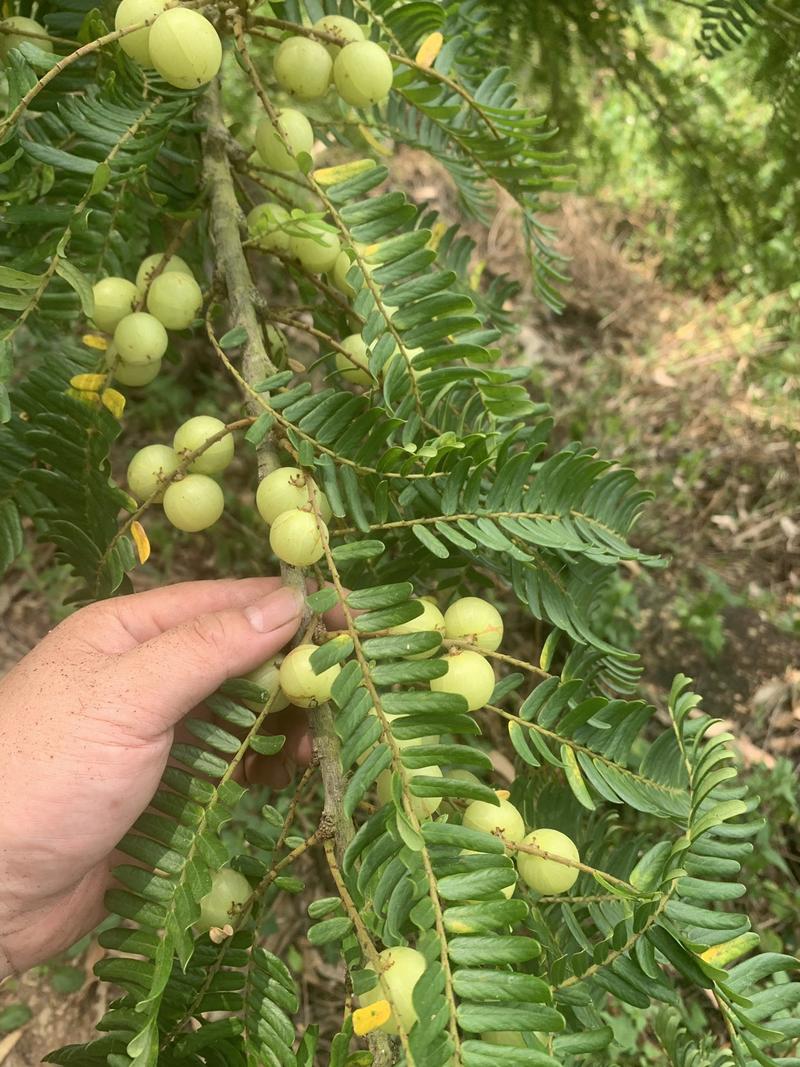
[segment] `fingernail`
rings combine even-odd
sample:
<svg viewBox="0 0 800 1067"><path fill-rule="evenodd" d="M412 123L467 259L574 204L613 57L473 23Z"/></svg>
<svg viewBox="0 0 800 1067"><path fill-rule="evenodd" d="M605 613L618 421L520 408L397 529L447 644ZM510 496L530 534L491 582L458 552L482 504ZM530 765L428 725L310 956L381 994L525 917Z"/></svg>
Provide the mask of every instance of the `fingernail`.
<svg viewBox="0 0 800 1067"><path fill-rule="evenodd" d="M273 631L291 622L298 620L302 612L304 599L299 590L283 587L244 609L244 613L250 624L255 631L262 633Z"/></svg>

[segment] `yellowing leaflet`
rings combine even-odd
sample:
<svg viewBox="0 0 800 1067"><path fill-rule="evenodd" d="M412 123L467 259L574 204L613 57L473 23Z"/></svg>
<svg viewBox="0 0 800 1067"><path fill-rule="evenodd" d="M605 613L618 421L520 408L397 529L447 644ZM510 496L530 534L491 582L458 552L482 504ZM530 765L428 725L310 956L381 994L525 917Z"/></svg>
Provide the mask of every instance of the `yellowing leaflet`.
<svg viewBox="0 0 800 1067"><path fill-rule="evenodd" d="M416 58L416 63L423 68L430 68L440 52L444 42L444 36L437 31L432 33L424 40L417 53Z"/></svg>
<svg viewBox="0 0 800 1067"><path fill-rule="evenodd" d="M323 186L330 186L347 180L376 167L375 161L371 159L362 159L314 171L314 178L317 183Z"/></svg>
<svg viewBox="0 0 800 1067"><path fill-rule="evenodd" d="M111 388L107 388L101 394L101 398L104 405L117 419L121 418L125 408L126 398L118 390Z"/></svg>
<svg viewBox="0 0 800 1067"><path fill-rule="evenodd" d="M89 333L82 336L81 341L85 346L98 351L107 351L109 344L108 339L100 334Z"/></svg>
<svg viewBox="0 0 800 1067"><path fill-rule="evenodd" d="M149 558L151 552L151 548L149 540L142 524L138 521L134 521L131 525L131 534L140 564L145 564Z"/></svg>
<svg viewBox="0 0 800 1067"><path fill-rule="evenodd" d="M382 999L369 1006L357 1009L353 1014L353 1031L358 1036L365 1036L386 1023L391 1015L391 1009L387 1000Z"/></svg>
<svg viewBox="0 0 800 1067"><path fill-rule="evenodd" d="M106 380L106 375L94 373L85 373L73 376L70 380L70 385L75 389L82 391L87 391L96 392L104 387Z"/></svg>

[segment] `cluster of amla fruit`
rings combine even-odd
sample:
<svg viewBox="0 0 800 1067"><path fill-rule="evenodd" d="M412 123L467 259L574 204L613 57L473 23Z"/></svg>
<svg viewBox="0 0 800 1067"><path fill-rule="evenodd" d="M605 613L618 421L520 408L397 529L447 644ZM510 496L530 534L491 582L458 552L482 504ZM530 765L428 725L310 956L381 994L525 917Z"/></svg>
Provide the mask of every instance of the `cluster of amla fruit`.
<svg viewBox="0 0 800 1067"><path fill-rule="evenodd" d="M154 19L150 24L121 36L119 43L122 49L132 60L144 69L155 69L160 76L171 85L180 89L195 89L210 82L219 71L222 59L222 46L220 38L212 23L198 11L178 6L167 7L166 0L121 0L115 15L115 29L121 31Z"/></svg>
<svg viewBox="0 0 800 1067"><path fill-rule="evenodd" d="M166 517L175 528L187 532L198 532L211 526L221 517L224 507L223 491L215 477L227 468L234 456L234 440L222 421L212 416L195 416L181 425L175 433L172 446L153 444L146 446L134 454L128 466L127 481L131 494L140 502L147 500L162 503ZM199 451L197 455L187 463L189 456Z"/></svg>
<svg viewBox="0 0 800 1067"><path fill-rule="evenodd" d="M431 597L421 598L422 614L389 630L394 635L436 631L451 644L445 659L447 673L429 682L432 691L462 695L470 711L476 711L489 701L495 685L494 668L485 654L497 651L503 639L503 618L493 605L478 597L457 598L443 614ZM502 837L515 860L518 877L531 889L542 895L562 894L572 888L579 874L579 852L571 839L557 829L541 828L527 832L523 817L504 792L498 792L498 804L473 800L462 814L463 826ZM364 1008L386 999L393 1011L380 1028L391 1034L398 1034L398 1019L407 1033L418 1019L412 1003L413 988L426 969L425 957L415 949L401 945L381 951L377 985L359 999ZM329 699L341 667L337 664L317 675L309 663L316 646L303 645L287 654L278 671L281 689L287 700L308 707ZM442 803L442 797L411 797L412 810L421 821L432 817ZM383 771L377 782L377 799L382 805L391 802L391 771ZM404 770L407 776L442 777L442 770L436 766ZM516 1044L520 1039L515 1033L484 1035L489 1043ZM422 744L437 744L441 738L434 736L394 742L400 748ZM437 654L437 648L408 657L414 659L428 658ZM516 880L503 891L506 897L513 896ZM470 777L469 772L453 771L452 775ZM390 729L393 716L384 714Z"/></svg>
<svg viewBox="0 0 800 1067"><path fill-rule="evenodd" d="M94 308L93 323L113 338L106 351L106 366L113 370L114 378L123 385L138 386L149 384L158 375L168 344L168 330L184 330L195 320L202 307L202 292L189 266L177 254L167 258L160 252L146 257L140 265L134 282L122 277L110 276L100 279L93 287Z"/></svg>
<svg viewBox="0 0 800 1067"><path fill-rule="evenodd" d="M281 43L274 56L274 75L278 84L294 97L306 101L315 100L325 95L331 85L345 102L359 108L381 103L389 95L394 77L391 59L380 45L365 38L364 28L350 18L329 14L317 21L312 28L327 38L321 41L305 36L289 36ZM261 250L289 255L311 274L328 273L332 283L347 296L355 294L345 278L352 262L335 229L320 217L296 210L291 212L280 204L270 202L257 205L248 216L248 228ZM302 157L311 155L315 139L314 131L306 115L296 108L286 107L277 111L275 121L265 116L258 123L255 138L256 151L265 166L279 173L300 171ZM347 380L359 384L374 384L366 369L367 349L359 334L345 338L336 354L336 366Z"/></svg>
<svg viewBox="0 0 800 1067"><path fill-rule="evenodd" d="M355 290L346 278L352 264L352 250L342 247L337 231L318 215L310 215L298 209L291 212L278 203L265 202L255 206L247 216L248 232L260 250L290 257L310 274L326 273L331 284L349 300L355 296ZM370 350L361 334L355 333L345 337L340 341L334 355L335 368L344 380L351 384L368 387L375 386L375 379L369 369ZM423 349L414 349L408 352L409 359L420 353ZM390 316L397 309L390 307L385 309ZM386 367L395 356L391 355L386 362Z"/></svg>
<svg viewBox="0 0 800 1067"><path fill-rule="evenodd" d="M470 829L500 836L515 854L518 873L523 882L538 894L551 895L566 893L574 884L579 874L579 852L571 839L556 829L537 829L527 834L522 814L508 799L508 794L501 790L498 794L498 805L482 801L472 801L463 813L462 824ZM379 955L378 979L374 987L359 997L361 1006L366 1008L385 1000L390 1008L389 1017L378 1027L385 1032L397 1036L400 1025L407 1034L419 1018L413 1003L413 989L427 968L426 958L418 950L406 945L384 949ZM526 1046L521 1034L509 1031L485 1033L481 1039L489 1044ZM516 886L512 884L501 891L510 899ZM535 848L537 852L525 852L525 848ZM430 774L431 768L427 769L421 773Z"/></svg>

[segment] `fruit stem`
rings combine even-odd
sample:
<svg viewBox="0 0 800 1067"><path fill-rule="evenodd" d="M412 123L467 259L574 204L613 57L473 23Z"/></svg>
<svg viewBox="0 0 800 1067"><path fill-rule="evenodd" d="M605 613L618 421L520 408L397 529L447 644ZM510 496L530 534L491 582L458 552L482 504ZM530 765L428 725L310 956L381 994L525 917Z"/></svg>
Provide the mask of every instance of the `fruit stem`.
<svg viewBox="0 0 800 1067"><path fill-rule="evenodd" d="M210 203L211 228L217 255L218 272L227 291L230 327L242 326L248 336L243 347L242 380L250 387L276 371L265 346L256 310L256 291L243 249L241 231L243 217L237 198L228 152L230 134L225 126L218 79L209 85L200 104L200 116L204 122L203 153L204 176ZM347 846L354 836L352 821L344 812L345 783L339 756L339 742L330 705L325 703L310 714L310 727L324 788L324 808L317 836L325 841L327 850L341 863ZM261 479L282 464L268 436L257 447L259 474ZM391 1042L385 1034L375 1033L368 1038L376 1067L387 1067L392 1061ZM305 572L301 569L281 564L283 583L305 592ZM247 390L247 412L257 417L264 410L259 401L264 396ZM306 631L313 618L313 612L306 608L298 633Z"/></svg>

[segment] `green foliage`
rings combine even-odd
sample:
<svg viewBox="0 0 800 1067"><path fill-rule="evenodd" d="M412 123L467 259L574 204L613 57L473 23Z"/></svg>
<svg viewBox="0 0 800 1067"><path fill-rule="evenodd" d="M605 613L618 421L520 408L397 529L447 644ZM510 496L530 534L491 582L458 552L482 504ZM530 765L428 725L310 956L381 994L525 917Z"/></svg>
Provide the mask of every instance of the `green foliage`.
<svg viewBox="0 0 800 1067"><path fill-rule="evenodd" d="M447 169L470 216L485 221L498 185L515 200L541 298L558 307L559 264L538 214L542 193L564 187L565 161L546 146L548 125L521 102L506 68L497 68L484 5L381 1L334 4L285 0L247 17L222 12L219 25L239 61L196 99L140 74L111 41L49 82L35 80L49 62L27 45L11 55L3 175L9 199L3 336L19 355L0 443L0 544L6 568L22 549L28 520L71 567L89 600L125 589L153 500L136 510L111 478L109 454L124 426L96 349L79 342L92 312L90 284L111 271L132 277L143 252L170 246L207 266L205 323L181 347L207 350L243 393L247 476L289 460L312 474L332 505L331 542L313 574L331 585L309 601L309 631L323 644L312 661L317 673L341 663L330 703L310 713L325 795L305 793L316 770L234 835L224 829L253 803L235 777L247 756L277 754L285 739L261 732L276 694L236 679L206 701L211 717L187 721L194 741L176 743L159 792L124 839L108 906L120 922L99 935L108 953L95 972L119 990L91 1043L53 1051L47 1061L68 1065L275 1064L292 1067L318 1062L319 1030L299 1025L300 985L286 963L261 943L271 909L305 887L292 868L312 847L323 849L330 879L309 909L308 941L345 963L355 997L372 988L379 949L412 944L427 961L412 998L419 1020L393 1043L373 1035L371 1053L354 1043L365 1027L349 1008L330 1046L330 1067L376 1062L435 1067L569 1067L620 1062L609 1013L623 1005L645 1014L671 1062L685 1066L773 1064L800 1038L792 957L757 950L736 878L759 827L755 799L736 780L731 751L680 676L662 713L635 696L637 656L614 639L601 603L622 562L658 565L629 540L647 498L633 475L576 443L558 451L551 443L552 420L528 389L529 368L508 365L501 352L515 286L502 277L475 281L472 241L391 186L380 157L402 142L427 150ZM249 163L250 145L226 128L225 92L250 124L282 102L269 80L269 52L281 35L338 8L362 21L392 52L397 78L388 104L356 117L333 100L315 104L314 121L341 171L302 169L288 177ZM486 707L472 714L464 696L429 688L447 673L439 632L391 633L421 613L413 593L489 589L503 606L539 623L543 645L521 657L491 654L497 684ZM488 741L504 729L518 761L512 796L530 826L560 828L576 841L583 861L572 893L542 898L517 886L513 844L460 825L467 800L495 801ZM288 256L243 249L237 214L265 191L289 207L288 235L308 209L352 252L348 298ZM201 935L194 930L213 872L229 864L247 878L253 893L226 926ZM368 347L372 386L356 392L334 372L333 355L355 329ZM686 1036L685 1000L697 993L714 1049ZM277 329L313 339L319 351L305 363L280 351ZM68 31L94 41L106 28L92 12ZM321 613L338 604L344 631L327 643ZM436 31L444 41L430 64L413 58ZM483 1034L516 1032L525 1047L489 1044ZM260 532L255 568L275 567Z"/></svg>
<svg viewBox="0 0 800 1067"><path fill-rule="evenodd" d="M783 291L796 283L799 259L786 222L793 216L798 191L797 65L800 48L800 19L788 6L752 0L708 0L703 4L581 0L508 4L490 0L492 32L503 37L536 103L558 123L562 143L578 158L582 189L614 189L614 197L653 221L641 238L647 246L655 243L672 278L696 287L722 282L762 294ZM796 336L798 323L792 306L781 315Z"/></svg>

